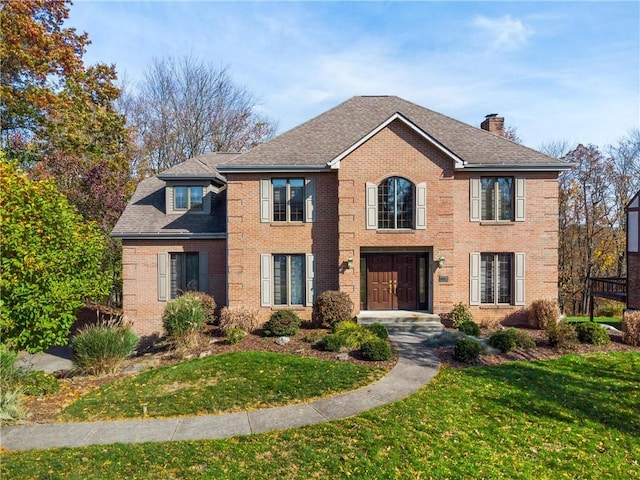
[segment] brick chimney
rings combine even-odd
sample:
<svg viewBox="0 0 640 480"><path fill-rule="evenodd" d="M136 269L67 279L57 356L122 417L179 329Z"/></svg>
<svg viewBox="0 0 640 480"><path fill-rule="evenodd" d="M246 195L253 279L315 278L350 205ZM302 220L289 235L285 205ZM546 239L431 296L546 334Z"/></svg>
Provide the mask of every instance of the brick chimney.
<svg viewBox="0 0 640 480"><path fill-rule="evenodd" d="M500 136L504 136L504 117L499 117L496 113L485 115L485 120L482 122L481 127L482 129Z"/></svg>

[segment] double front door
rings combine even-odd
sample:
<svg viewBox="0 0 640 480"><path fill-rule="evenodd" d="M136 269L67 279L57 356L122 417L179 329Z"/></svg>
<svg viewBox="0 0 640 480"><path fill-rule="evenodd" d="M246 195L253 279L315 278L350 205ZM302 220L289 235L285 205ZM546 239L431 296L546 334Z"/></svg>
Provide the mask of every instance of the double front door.
<svg viewBox="0 0 640 480"><path fill-rule="evenodd" d="M418 283L417 254L368 254L366 258L367 274L367 308L373 310L418 310Z"/></svg>

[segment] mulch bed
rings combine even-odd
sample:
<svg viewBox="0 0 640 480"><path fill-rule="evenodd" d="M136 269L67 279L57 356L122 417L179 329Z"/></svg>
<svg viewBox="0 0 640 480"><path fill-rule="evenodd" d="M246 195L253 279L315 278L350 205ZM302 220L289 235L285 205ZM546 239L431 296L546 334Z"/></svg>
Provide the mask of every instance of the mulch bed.
<svg viewBox="0 0 640 480"><path fill-rule="evenodd" d="M313 346L314 342L329 332L325 329L302 328L295 336L290 337L290 342L283 346L276 344L274 337L265 337L259 332L247 335L240 343L233 345L227 343L221 331L216 327L210 326L200 340L199 344L185 352L171 350L167 344L161 341L141 351L135 356L122 363L120 373L98 377L84 375L75 371L58 372L57 375L60 379L60 389L57 393L41 397L26 396L24 404L29 413L26 423L53 423L57 414L79 398L103 385L137 373L143 370L174 364L183 361L207 356L239 351L266 351L311 357L323 360L337 361L337 353L323 351ZM347 361L356 364L378 367L390 370L397 362L397 353L387 362L373 362L362 359L357 351L351 351Z"/></svg>
<svg viewBox="0 0 640 480"><path fill-rule="evenodd" d="M466 368L474 366L487 366L498 365L513 360L527 361L548 360L558 358L569 353L584 354L599 352L640 352L640 347L635 347L622 343L622 334L612 331L608 331L611 339L611 344L603 346L598 346L586 344L580 344L568 351L564 351L551 347L544 331L522 327L518 327L531 335L536 343L536 348L528 350L520 349L516 349L508 353L492 355L481 355L477 362L469 364L454 360L453 355L453 347L441 347L437 349L437 353L443 364L453 368ZM482 337L491 333L487 330L482 330ZM453 331L453 329L446 329Z"/></svg>
<svg viewBox="0 0 640 480"><path fill-rule="evenodd" d="M312 357L320 359L337 361L335 352L326 352L313 347L313 343L329 331L322 329L302 328L287 345L282 346L275 344L275 339L262 336L259 332L247 335L239 344L231 345L226 342L221 332L215 327L210 327L199 344L187 352L178 352L171 350L167 344L159 342L125 361L122 366L121 373L99 377L85 376L75 372L60 372L60 390L55 394L44 397L26 397L25 406L30 413L26 423L52 423L59 412L77 399L102 385L136 373L145 369L174 364L181 361L212 355L240 351L267 351ZM569 353L583 354L603 351L626 352L640 352L640 347L633 347L622 343L621 335L610 331L612 343L606 346L597 346L581 344L570 351L559 351L551 347L543 331L531 329L525 329L535 340L537 348L529 350L519 349L503 354L481 356L479 360L472 364L461 363L453 359L453 347L441 347L436 350L443 364L453 368L467 368L471 366L491 366L514 360L532 361L553 359ZM357 352L350 352L348 361L358 364L381 367L390 370L397 361L397 354L388 362L374 362L366 361L359 357ZM488 335L490 331L482 330L482 336Z"/></svg>

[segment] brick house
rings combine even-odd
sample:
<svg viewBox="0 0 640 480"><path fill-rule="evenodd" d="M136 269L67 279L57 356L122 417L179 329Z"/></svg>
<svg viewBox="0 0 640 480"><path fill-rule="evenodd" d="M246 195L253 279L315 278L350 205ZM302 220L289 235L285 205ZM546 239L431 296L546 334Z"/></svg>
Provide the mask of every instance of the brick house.
<svg viewBox="0 0 640 480"><path fill-rule="evenodd" d="M297 309L301 317L309 317L317 293L337 289L349 293L358 312L366 310L403 310L442 313L450 311L455 302L469 304L475 319L512 317L537 298L557 298L558 200L558 175L568 164L503 138L503 118L489 114L479 129L393 96L354 97L313 119L243 154L206 154L187 161L141 183L111 234L123 242L123 311L141 335L160 331L160 318L166 302L188 288L210 292L220 305L257 307L265 313L284 308Z"/></svg>

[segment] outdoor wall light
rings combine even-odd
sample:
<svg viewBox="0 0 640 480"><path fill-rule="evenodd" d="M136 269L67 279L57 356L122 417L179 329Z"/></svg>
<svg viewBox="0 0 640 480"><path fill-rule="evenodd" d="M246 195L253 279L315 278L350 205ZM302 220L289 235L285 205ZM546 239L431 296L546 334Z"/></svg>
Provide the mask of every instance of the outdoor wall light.
<svg viewBox="0 0 640 480"><path fill-rule="evenodd" d="M347 261L347 268L349 269L353 269L354 263L354 259L353 257L349 257Z"/></svg>
<svg viewBox="0 0 640 480"><path fill-rule="evenodd" d="M445 257L442 255L441 254L437 261L437 268L442 268L444 265L445 261Z"/></svg>

